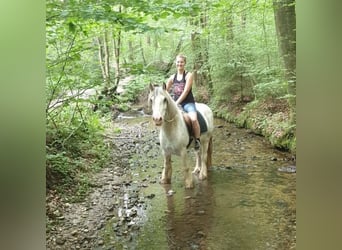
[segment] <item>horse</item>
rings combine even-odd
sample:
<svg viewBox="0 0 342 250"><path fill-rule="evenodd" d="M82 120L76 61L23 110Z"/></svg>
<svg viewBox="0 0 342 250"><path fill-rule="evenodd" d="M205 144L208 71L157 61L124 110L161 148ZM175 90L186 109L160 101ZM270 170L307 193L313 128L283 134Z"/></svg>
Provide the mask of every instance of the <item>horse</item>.
<svg viewBox="0 0 342 250"><path fill-rule="evenodd" d="M160 86L154 86L150 84L149 102L149 106L152 107L152 119L155 125L160 128L159 139L164 161L164 165L160 182L162 184L170 184L172 175L171 155L174 154L180 156L183 167L185 178L185 188L194 188L193 175L191 174L199 174L199 180L203 180L207 178L207 169L211 166L212 140L214 125L213 113L207 105L203 103L195 103L197 111L201 113L207 126L206 132L201 133L200 139L201 143L200 150L195 151L196 159L196 164L194 170L191 172L187 162L188 156L188 148L190 140L190 137L186 123L183 116L183 111L179 108L166 89L165 83Z"/></svg>

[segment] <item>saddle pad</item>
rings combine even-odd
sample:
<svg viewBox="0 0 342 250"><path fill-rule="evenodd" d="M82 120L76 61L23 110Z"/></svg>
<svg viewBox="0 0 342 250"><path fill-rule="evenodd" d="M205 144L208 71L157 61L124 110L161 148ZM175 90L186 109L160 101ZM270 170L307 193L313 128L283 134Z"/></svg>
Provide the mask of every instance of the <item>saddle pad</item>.
<svg viewBox="0 0 342 250"><path fill-rule="evenodd" d="M197 112L197 116L200 127L200 132L202 133L207 132L208 128L207 130L207 125L205 120L202 115L198 110Z"/></svg>

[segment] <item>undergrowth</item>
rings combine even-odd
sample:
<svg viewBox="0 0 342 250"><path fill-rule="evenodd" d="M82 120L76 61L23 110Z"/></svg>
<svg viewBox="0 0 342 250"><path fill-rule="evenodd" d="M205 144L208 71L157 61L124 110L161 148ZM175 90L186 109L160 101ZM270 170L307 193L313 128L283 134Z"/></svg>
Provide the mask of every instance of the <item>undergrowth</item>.
<svg viewBox="0 0 342 250"><path fill-rule="evenodd" d="M72 201L77 201L81 200L86 196L91 184L90 176L105 166L109 161L111 150L110 144L106 142L104 136L106 123L110 123L110 119L90 110L88 107L68 105L54 112L50 113L47 120L46 141L46 185L47 191L52 190L56 191L62 196L68 197Z"/></svg>

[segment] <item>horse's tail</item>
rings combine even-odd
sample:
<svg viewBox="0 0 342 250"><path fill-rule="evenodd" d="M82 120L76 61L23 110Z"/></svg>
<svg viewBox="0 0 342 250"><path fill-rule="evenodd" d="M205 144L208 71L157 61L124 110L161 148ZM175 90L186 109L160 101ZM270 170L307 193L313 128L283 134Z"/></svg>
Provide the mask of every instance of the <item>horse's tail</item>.
<svg viewBox="0 0 342 250"><path fill-rule="evenodd" d="M212 135L209 140L208 148L207 153L207 168L210 168L212 165L212 150L213 146L212 139Z"/></svg>

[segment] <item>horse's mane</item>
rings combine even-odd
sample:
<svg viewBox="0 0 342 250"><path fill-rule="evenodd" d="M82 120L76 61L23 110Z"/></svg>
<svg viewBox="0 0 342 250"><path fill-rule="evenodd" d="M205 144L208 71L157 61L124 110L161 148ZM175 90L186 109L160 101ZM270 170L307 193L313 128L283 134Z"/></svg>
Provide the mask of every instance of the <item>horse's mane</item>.
<svg viewBox="0 0 342 250"><path fill-rule="evenodd" d="M166 97L169 104L170 105L172 106L172 110L173 108L177 113L181 113L180 109L177 107L176 103L173 99L170 94L166 89L166 86L164 82L162 86L160 86L160 91L162 91L165 96Z"/></svg>
<svg viewBox="0 0 342 250"><path fill-rule="evenodd" d="M167 101L168 105L168 108L166 116L168 116L169 121L173 121L173 120L177 115L180 117L182 117L182 113L180 109L177 107L176 103L173 99L170 94L166 89L166 84L164 83L161 85L154 84L154 85L151 84L150 88L153 89L154 94L153 94L155 97L159 95L161 95L165 97Z"/></svg>

